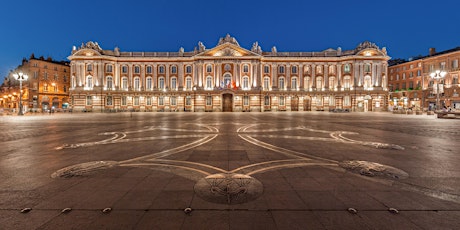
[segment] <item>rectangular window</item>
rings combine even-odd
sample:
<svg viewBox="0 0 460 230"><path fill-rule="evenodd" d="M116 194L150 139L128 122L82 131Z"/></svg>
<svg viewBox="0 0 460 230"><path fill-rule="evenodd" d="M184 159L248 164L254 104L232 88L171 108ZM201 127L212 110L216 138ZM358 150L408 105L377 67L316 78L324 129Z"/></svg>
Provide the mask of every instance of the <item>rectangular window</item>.
<svg viewBox="0 0 460 230"><path fill-rule="evenodd" d="M412 90L414 89L414 86L412 85L414 85L412 80L411 82L410 80L409 85L409 89Z"/></svg>
<svg viewBox="0 0 460 230"><path fill-rule="evenodd" d="M146 71L147 73L151 74L152 72L152 66L147 66Z"/></svg>
<svg viewBox="0 0 460 230"><path fill-rule="evenodd" d="M344 106L351 106L351 103L350 96L345 96L344 99Z"/></svg>
<svg viewBox="0 0 460 230"><path fill-rule="evenodd" d="M92 96L87 96L86 99L86 104L87 106L91 106L92 104Z"/></svg>
<svg viewBox="0 0 460 230"><path fill-rule="evenodd" d="M44 80L48 80L48 74L45 70L44 75Z"/></svg>
<svg viewBox="0 0 460 230"><path fill-rule="evenodd" d="M212 104L212 96L206 96L206 104L207 106L211 106Z"/></svg>
<svg viewBox="0 0 460 230"><path fill-rule="evenodd" d="M421 76L421 70L417 70L417 77Z"/></svg>
<svg viewBox="0 0 460 230"><path fill-rule="evenodd" d="M164 96L163 98L162 96L158 98L158 105L163 106L164 104Z"/></svg>
<svg viewBox="0 0 460 230"><path fill-rule="evenodd" d="M37 79L38 77L38 72L36 71L34 71L33 76L34 79Z"/></svg>
<svg viewBox="0 0 460 230"><path fill-rule="evenodd" d="M285 66L280 66L279 69L279 73L284 73L285 72L284 67Z"/></svg>
<svg viewBox="0 0 460 230"><path fill-rule="evenodd" d="M243 95L243 105L245 106L249 106L249 96L245 95L244 97Z"/></svg>
<svg viewBox="0 0 460 230"><path fill-rule="evenodd" d="M139 66L135 66L134 68L134 72L138 74L140 73L140 67Z"/></svg>
<svg viewBox="0 0 460 230"><path fill-rule="evenodd" d="M454 59L456 60L452 60L452 68L453 70L457 70L458 68L458 59Z"/></svg>
<svg viewBox="0 0 460 230"><path fill-rule="evenodd" d="M113 104L113 100L112 96L107 96L106 99L106 105L108 106L112 106Z"/></svg>
<svg viewBox="0 0 460 230"><path fill-rule="evenodd" d="M147 106L151 106L152 104L152 98L151 97L147 97L146 100L146 104Z"/></svg>
<svg viewBox="0 0 460 230"><path fill-rule="evenodd" d="M279 99L279 106L284 106L285 104L285 100L284 96L280 96Z"/></svg>
<svg viewBox="0 0 460 230"><path fill-rule="evenodd" d="M139 106L139 97L137 96L135 97L134 98L134 106Z"/></svg>
<svg viewBox="0 0 460 230"><path fill-rule="evenodd" d="M177 74L177 67L176 66L172 66L171 69L171 73L175 74L176 72Z"/></svg>
<svg viewBox="0 0 460 230"><path fill-rule="evenodd" d="M265 96L264 99L264 104L265 106L269 106L270 104L270 97L269 96Z"/></svg>
<svg viewBox="0 0 460 230"><path fill-rule="evenodd" d="M164 73L165 71L165 67L163 66L159 66L159 67L158 71L159 70L158 72L160 73Z"/></svg>
<svg viewBox="0 0 460 230"><path fill-rule="evenodd" d="M186 106L191 106L191 97L189 96L186 97L186 103L185 101Z"/></svg>
<svg viewBox="0 0 460 230"><path fill-rule="evenodd" d="M122 66L122 73L127 73L128 71L128 67L126 66Z"/></svg>
<svg viewBox="0 0 460 230"><path fill-rule="evenodd" d="M186 73L191 73L192 71L192 67L190 66L186 66Z"/></svg>
<svg viewBox="0 0 460 230"><path fill-rule="evenodd" d="M121 105L123 106L127 106L127 96L122 96Z"/></svg>
<svg viewBox="0 0 460 230"><path fill-rule="evenodd" d="M92 71L92 65L90 64L87 65L87 71L89 71L87 72Z"/></svg>
<svg viewBox="0 0 460 230"><path fill-rule="evenodd" d="M172 96L171 99L171 104L172 106L176 106L177 104L177 98L174 96Z"/></svg>
<svg viewBox="0 0 460 230"><path fill-rule="evenodd" d="M291 72L294 74L298 73L297 72L297 66L292 66L291 68Z"/></svg>

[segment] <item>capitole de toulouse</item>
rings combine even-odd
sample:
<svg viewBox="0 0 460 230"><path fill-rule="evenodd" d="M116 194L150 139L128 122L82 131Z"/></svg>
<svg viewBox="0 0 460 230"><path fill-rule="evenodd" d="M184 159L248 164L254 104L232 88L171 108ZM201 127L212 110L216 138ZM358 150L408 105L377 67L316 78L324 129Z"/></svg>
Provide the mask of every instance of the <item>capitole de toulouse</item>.
<svg viewBox="0 0 460 230"><path fill-rule="evenodd" d="M70 92L71 104L74 111L99 111L104 112L117 111L176 112L228 112L303 111L328 111L332 110L365 112L372 111L386 111L388 106L388 55L385 47L379 48L376 44L366 41L361 43L354 50L330 49L318 52L278 52L275 46L269 51L263 51L257 41L248 49L241 47L235 38L227 35L218 40L217 45L208 49L201 41L193 51L185 51L182 47L176 52L125 52L116 47L112 50L105 50L96 42L90 41L72 49L72 53L69 57L71 72Z"/></svg>

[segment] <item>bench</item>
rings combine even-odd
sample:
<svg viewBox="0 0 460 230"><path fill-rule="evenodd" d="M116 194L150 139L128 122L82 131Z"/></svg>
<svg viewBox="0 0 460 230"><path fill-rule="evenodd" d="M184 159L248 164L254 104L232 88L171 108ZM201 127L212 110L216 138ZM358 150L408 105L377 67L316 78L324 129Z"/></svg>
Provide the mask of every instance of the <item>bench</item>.
<svg viewBox="0 0 460 230"><path fill-rule="evenodd" d="M454 119L456 118L460 118L460 112L436 112L437 116L437 118L450 118Z"/></svg>

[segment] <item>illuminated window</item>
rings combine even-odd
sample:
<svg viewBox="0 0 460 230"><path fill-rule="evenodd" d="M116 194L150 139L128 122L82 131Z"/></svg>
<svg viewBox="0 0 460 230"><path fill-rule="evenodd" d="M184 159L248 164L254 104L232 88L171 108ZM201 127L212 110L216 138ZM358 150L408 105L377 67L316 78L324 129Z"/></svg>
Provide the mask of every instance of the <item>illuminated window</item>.
<svg viewBox="0 0 460 230"><path fill-rule="evenodd" d="M249 96L245 95L244 97L243 95L243 105L245 106L249 106Z"/></svg>
<svg viewBox="0 0 460 230"><path fill-rule="evenodd" d="M187 77L186 80L186 88L187 90L191 90L192 86L192 81L191 77Z"/></svg>
<svg viewBox="0 0 460 230"><path fill-rule="evenodd" d="M297 88L297 78L292 78L291 81L291 89L296 90Z"/></svg>
<svg viewBox="0 0 460 230"><path fill-rule="evenodd" d="M93 87L92 76L87 76L86 83L86 87L91 88Z"/></svg>
<svg viewBox="0 0 460 230"><path fill-rule="evenodd" d="M86 99L86 104L87 106L91 106L92 104L92 96L87 96Z"/></svg>
<svg viewBox="0 0 460 230"><path fill-rule="evenodd" d="M136 96L134 98L134 106L139 106L139 98L140 97Z"/></svg>
<svg viewBox="0 0 460 230"><path fill-rule="evenodd" d="M269 77L265 77L264 80L264 90L269 90L269 84L270 80Z"/></svg>
<svg viewBox="0 0 460 230"><path fill-rule="evenodd" d="M343 86L345 89L349 89L351 86L351 77L349 76L345 76L343 79Z"/></svg>
<svg viewBox="0 0 460 230"><path fill-rule="evenodd" d="M171 79L171 89L176 90L177 88L177 79L178 78L174 77L172 78Z"/></svg>
<svg viewBox="0 0 460 230"><path fill-rule="evenodd" d="M206 96L206 104L207 106L211 106L212 104L212 96Z"/></svg>
<svg viewBox="0 0 460 230"><path fill-rule="evenodd" d="M322 89L323 85L322 87L322 77L317 77L316 80L316 87L318 90Z"/></svg>
<svg viewBox="0 0 460 230"><path fill-rule="evenodd" d="M152 82L152 78L150 77L149 76L146 80L146 89L148 90L152 90L153 87Z"/></svg>
<svg viewBox="0 0 460 230"><path fill-rule="evenodd" d="M280 106L284 106L285 104L285 97L284 96L280 96L279 99L279 104Z"/></svg>
<svg viewBox="0 0 460 230"><path fill-rule="evenodd" d="M187 106L191 106L191 100L192 102L191 97L192 96L187 96L185 101L185 105Z"/></svg>
<svg viewBox="0 0 460 230"><path fill-rule="evenodd" d="M345 64L344 67L344 73L350 73L351 72L351 68L350 64Z"/></svg>
<svg viewBox="0 0 460 230"><path fill-rule="evenodd" d="M173 95L170 99L170 103L172 106L176 106L177 104L177 98L174 96Z"/></svg>
<svg viewBox="0 0 460 230"><path fill-rule="evenodd" d="M270 104L270 97L268 96L264 96L264 104L265 106L269 106Z"/></svg>
<svg viewBox="0 0 460 230"><path fill-rule="evenodd" d="M134 80L134 90L138 90L136 91L140 90L140 78L139 77L135 77Z"/></svg>
<svg viewBox="0 0 460 230"><path fill-rule="evenodd" d="M108 78L107 76L106 83L107 88L106 86L107 89L112 89L113 87L113 79L110 75Z"/></svg>
<svg viewBox="0 0 460 230"><path fill-rule="evenodd" d="M283 80L286 80L282 77L280 78L279 79L279 89L285 89L285 81Z"/></svg>
<svg viewBox="0 0 460 230"><path fill-rule="evenodd" d="M152 98L151 97L147 97L146 100L146 104L147 106L151 106L152 104Z"/></svg>
<svg viewBox="0 0 460 230"><path fill-rule="evenodd" d="M163 106L164 104L164 98L165 97L161 96L159 97L158 98L158 105Z"/></svg>
<svg viewBox="0 0 460 230"><path fill-rule="evenodd" d="M112 96L107 96L106 99L106 105L108 106L112 106L113 104L113 100Z"/></svg>
<svg viewBox="0 0 460 230"><path fill-rule="evenodd" d="M122 96L121 104L122 106L126 106L127 104L127 96Z"/></svg>
<svg viewBox="0 0 460 230"><path fill-rule="evenodd" d="M212 77L210 76L209 75L206 79L206 88L208 89L212 89Z"/></svg>
<svg viewBox="0 0 460 230"><path fill-rule="evenodd" d="M243 76L243 89L249 89L249 77L245 76L244 78Z"/></svg>
<svg viewBox="0 0 460 230"><path fill-rule="evenodd" d="M159 80L159 89L164 89L165 87L165 79L162 77L160 77Z"/></svg>
<svg viewBox="0 0 460 230"><path fill-rule="evenodd" d="M122 88L123 90L127 90L128 88L128 81L127 77L122 77Z"/></svg>
<svg viewBox="0 0 460 230"><path fill-rule="evenodd" d="M329 77L329 87L330 89L334 89L336 85L335 84L335 77Z"/></svg>

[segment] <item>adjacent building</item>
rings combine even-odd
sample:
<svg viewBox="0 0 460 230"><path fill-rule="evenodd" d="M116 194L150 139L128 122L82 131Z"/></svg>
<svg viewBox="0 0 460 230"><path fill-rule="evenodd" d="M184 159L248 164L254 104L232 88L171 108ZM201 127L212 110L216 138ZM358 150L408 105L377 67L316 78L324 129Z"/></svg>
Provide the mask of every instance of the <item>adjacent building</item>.
<svg viewBox="0 0 460 230"><path fill-rule="evenodd" d="M51 58L46 58L41 57L37 58L32 54L29 59L23 59L22 64L13 71L7 79L8 83L4 85L2 100L0 103L0 107L11 109L18 109L19 103L19 83L15 81L12 75L15 72L22 72L28 75L27 81L23 81L22 90L22 103L24 107L24 111L32 111L36 112L67 109L69 106L70 70L70 63L65 61L56 61ZM3 107L1 104L3 100Z"/></svg>
<svg viewBox="0 0 460 230"><path fill-rule="evenodd" d="M418 57L409 61L401 61L389 65L389 71L390 107L394 109L411 109L423 111L431 111L436 109L437 92L439 86L439 99L440 107L450 107L456 109L460 109L460 96L459 98L460 87L458 78L460 73L459 65L460 55L460 47L444 51L438 53L434 48L430 48L429 55ZM447 72L444 78L439 80L431 78L430 74L438 70Z"/></svg>
<svg viewBox="0 0 460 230"><path fill-rule="evenodd" d="M70 56L70 103L74 111L222 111L321 111L334 109L360 111L384 111L388 108L387 61L391 58L387 55L386 48L381 48L370 42L362 42L354 50L329 49L319 52L280 52L274 47L269 51L263 51L256 41L250 49L242 48L235 38L228 35L221 38L216 46L208 49L200 41L194 51L186 52L181 47L178 52L123 52L118 48L111 50L103 50L97 42L88 42L78 47L74 47Z"/></svg>

